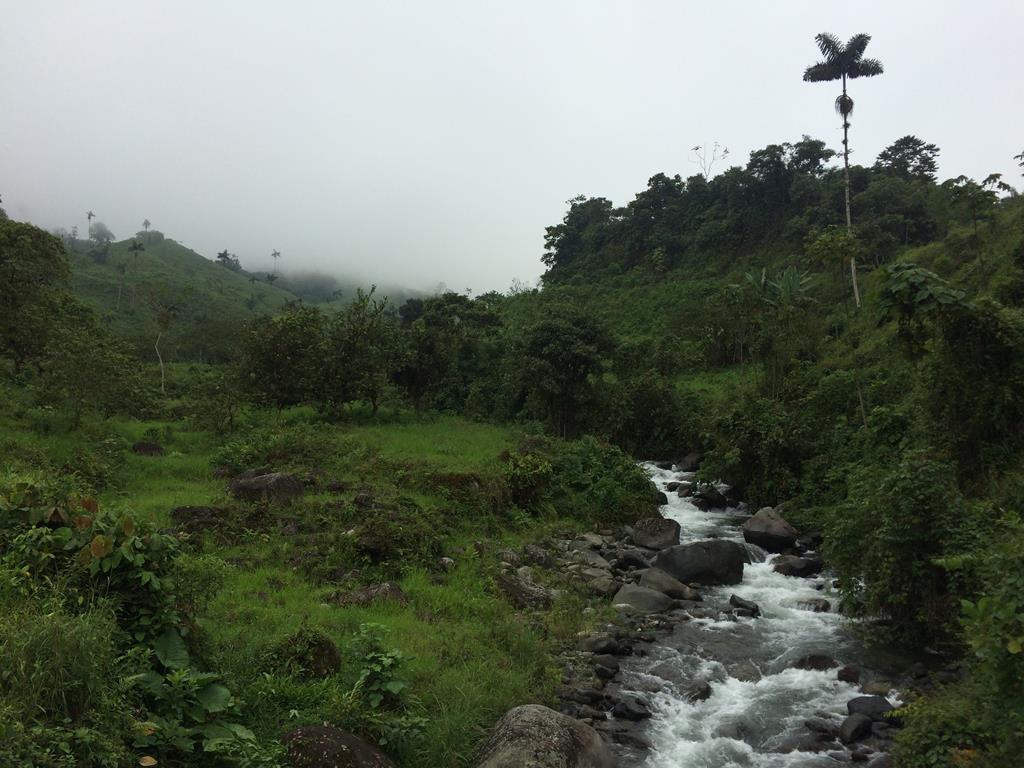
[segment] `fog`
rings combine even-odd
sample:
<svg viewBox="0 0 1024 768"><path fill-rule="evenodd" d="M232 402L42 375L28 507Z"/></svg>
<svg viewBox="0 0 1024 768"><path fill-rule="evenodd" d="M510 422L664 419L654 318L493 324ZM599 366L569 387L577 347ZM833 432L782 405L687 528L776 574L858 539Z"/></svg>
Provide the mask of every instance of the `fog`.
<svg viewBox="0 0 1024 768"><path fill-rule="evenodd" d="M803 68L818 59L814 33L873 34L867 55L883 61L885 75L851 82L853 161L870 164L881 148L909 132L941 146L940 176L1003 174L1018 188L1023 180L1012 156L1024 150L1024 100L1020 99L1019 41L1024 15L1021 2L705 3L655 2L255 2L6 2L0 8L0 193L9 216L84 231L89 208L122 239L140 229L142 220L209 257L227 247L249 268L269 267L272 248L281 251L280 269L314 269L427 289L442 280L456 290L506 289L514 278L533 282L541 273L544 227L560 221L570 197L582 193L625 203L657 172L694 174L691 146L718 141L742 164L752 149L809 134L839 148L840 130L832 105L839 86L801 82Z"/></svg>

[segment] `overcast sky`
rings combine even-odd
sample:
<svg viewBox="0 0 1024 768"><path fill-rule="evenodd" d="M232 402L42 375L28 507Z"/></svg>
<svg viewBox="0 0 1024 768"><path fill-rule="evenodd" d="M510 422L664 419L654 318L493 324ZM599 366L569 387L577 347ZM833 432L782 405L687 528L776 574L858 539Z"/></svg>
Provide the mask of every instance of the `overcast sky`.
<svg viewBox="0 0 1024 768"><path fill-rule="evenodd" d="M690 146L718 140L741 165L752 149L810 134L838 149L840 124L832 109L837 85L802 83L803 68L817 59L814 33L873 34L868 53L885 64L884 76L853 82L852 146L856 161L869 164L883 147L909 132L941 146L941 176L1003 174L1019 188L1023 180L1011 157L1024 149L1024 105L1020 61L1024 3L1019 0L884 2L533 2L422 2L94 1L0 0L0 193L9 215L48 227L77 225L84 233L89 208L121 238L134 233L147 216L163 232L208 256L228 247L249 267L268 265L271 248L282 251L281 268L315 268L416 287L506 289L514 277L532 282L542 273L543 228L562 219L568 198L581 193L627 203L655 172L694 174Z"/></svg>

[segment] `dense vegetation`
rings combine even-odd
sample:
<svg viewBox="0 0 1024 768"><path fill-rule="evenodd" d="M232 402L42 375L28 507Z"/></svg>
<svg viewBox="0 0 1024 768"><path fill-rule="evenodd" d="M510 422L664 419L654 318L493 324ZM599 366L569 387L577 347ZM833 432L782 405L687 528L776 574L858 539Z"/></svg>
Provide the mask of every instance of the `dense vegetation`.
<svg viewBox="0 0 1024 768"><path fill-rule="evenodd" d="M899 758L903 766L1001 766L1024 749L1024 525L1024 208L1000 178L936 180L936 146L909 135L889 146L870 167L833 168L834 152L811 137L754 151L745 166L684 179L659 174L625 207L602 198L573 198L563 220L547 229L544 289L472 297L448 292L393 304L371 289L330 305L302 302L273 284L246 276L227 251L211 263L150 231L119 245L97 228L90 249L0 216L0 355L4 372L0 496L0 705L3 764L118 766L152 756L164 764L274 765L285 726L331 720L385 745L407 765L465 764L484 728L515 702L550 697L555 675L549 651L580 628L585 597L567 588L552 611L524 623L494 589L490 562L478 553L535 538L563 526L616 526L652 511L650 487L628 457L672 457L703 450L703 477L728 483L752 506L782 504L793 523L822 533L849 610L875 639L968 659L970 675L907 708ZM309 491L290 507L229 499L214 472L229 475L261 465L305 478ZM339 594L389 578L415 602L339 607ZM175 275L215 275L222 288L190 294ZM160 458L132 454L127 447L143 438L163 447Z"/></svg>

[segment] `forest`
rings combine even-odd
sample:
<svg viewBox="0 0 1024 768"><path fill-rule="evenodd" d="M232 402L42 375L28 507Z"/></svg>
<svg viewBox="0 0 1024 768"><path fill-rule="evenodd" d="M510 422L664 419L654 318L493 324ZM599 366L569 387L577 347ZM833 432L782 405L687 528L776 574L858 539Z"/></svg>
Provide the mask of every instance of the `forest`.
<svg viewBox="0 0 1024 768"><path fill-rule="evenodd" d="M503 292L405 295L294 273L248 272L228 250L208 260L145 223L137 234L120 242L88 212L89 238L0 216L0 764L14 766L301 766L287 733L331 723L404 766L475 766L493 724L513 706L556 703L567 652L581 635L623 620L610 600L548 562L555 545L593 531L606 538L658 513L659 495L639 461L693 464L696 487L720 487L751 511L770 506L816 538L842 608L861 640L935 671L937 683L907 694L894 716L893 764L905 768L1010 768L1024 751L1024 205L1008 177L939 179L937 145L907 134L862 166L809 135L768 145L728 168L717 146L696 147L702 171L686 178L658 172L627 204L579 195L545 231L542 281ZM830 80L828 39L805 80ZM844 81L838 108L845 130L851 122Z"/></svg>

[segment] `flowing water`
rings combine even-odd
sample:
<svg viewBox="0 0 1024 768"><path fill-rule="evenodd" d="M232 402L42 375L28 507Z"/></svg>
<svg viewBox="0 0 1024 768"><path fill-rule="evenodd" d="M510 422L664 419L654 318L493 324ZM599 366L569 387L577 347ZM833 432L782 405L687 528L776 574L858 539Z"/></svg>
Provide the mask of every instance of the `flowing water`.
<svg viewBox="0 0 1024 768"><path fill-rule="evenodd" d="M814 716L838 722L846 715L846 702L861 694L856 686L837 680L837 670L817 671L791 668L793 662L810 654L826 654L842 664L862 662L864 654L847 620L834 612L839 597L831 592L828 577L805 579L773 573L770 554L747 544L753 562L746 565L740 585L702 588L705 606L722 610L721 616L681 622L624 676L625 687L641 690L662 689L649 697L654 714L647 734L654 746L644 765L649 768L822 768L840 763L826 753L791 751L793 739L808 733L803 723ZM682 543L717 537L743 542L741 527L747 513L737 509L702 511L674 492L666 492L670 502L661 509L663 515L680 522ZM759 604L762 617L734 619L724 614L732 594ZM667 482L689 479L689 475L645 465L658 489L663 491ZM689 701L683 693L685 686L698 679L711 682L711 695L704 701ZM813 612L808 601L822 598L830 600L832 612Z"/></svg>

